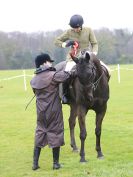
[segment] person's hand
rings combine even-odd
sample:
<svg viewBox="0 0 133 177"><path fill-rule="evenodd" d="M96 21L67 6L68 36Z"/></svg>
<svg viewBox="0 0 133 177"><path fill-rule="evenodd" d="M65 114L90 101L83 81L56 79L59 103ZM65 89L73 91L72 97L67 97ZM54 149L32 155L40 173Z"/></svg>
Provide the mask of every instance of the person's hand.
<svg viewBox="0 0 133 177"><path fill-rule="evenodd" d="M95 55L97 55L97 52L91 52Z"/></svg>
<svg viewBox="0 0 133 177"><path fill-rule="evenodd" d="M93 53L88 50L85 49L81 51L80 54L81 55L85 55L87 53L90 55Z"/></svg>
<svg viewBox="0 0 133 177"><path fill-rule="evenodd" d="M93 53L89 51L86 51L85 54L87 53L91 56Z"/></svg>
<svg viewBox="0 0 133 177"><path fill-rule="evenodd" d="M75 43L75 41L71 40L66 43L66 47L69 47L74 45Z"/></svg>
<svg viewBox="0 0 133 177"><path fill-rule="evenodd" d="M83 55L87 53L90 55L95 54L93 55L97 55L97 52L93 51L95 52L92 52L88 50L84 49L86 50L82 50L80 53L80 55Z"/></svg>

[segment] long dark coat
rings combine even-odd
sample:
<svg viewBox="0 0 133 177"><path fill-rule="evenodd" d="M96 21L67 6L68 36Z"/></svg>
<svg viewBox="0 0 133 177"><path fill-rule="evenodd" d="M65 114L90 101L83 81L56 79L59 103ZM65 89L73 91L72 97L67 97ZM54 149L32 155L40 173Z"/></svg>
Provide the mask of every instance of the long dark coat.
<svg viewBox="0 0 133 177"><path fill-rule="evenodd" d="M37 125L35 133L35 146L39 147L43 147L47 145L52 148L57 147L64 145L64 128L63 117L61 101L59 95L59 83L63 82L70 77L70 74L66 72L62 71L58 72L49 70L48 68L44 68L42 72L38 73L30 82L34 92L36 96L36 100L37 120Z"/></svg>

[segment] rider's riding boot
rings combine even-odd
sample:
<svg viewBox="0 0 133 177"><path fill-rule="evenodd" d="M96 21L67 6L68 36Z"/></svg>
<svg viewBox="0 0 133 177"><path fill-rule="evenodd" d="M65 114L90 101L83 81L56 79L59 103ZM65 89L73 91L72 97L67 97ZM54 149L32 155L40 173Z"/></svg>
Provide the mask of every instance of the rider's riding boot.
<svg viewBox="0 0 133 177"><path fill-rule="evenodd" d="M67 96L64 94L63 93L62 100L62 104L68 104L69 102Z"/></svg>
<svg viewBox="0 0 133 177"><path fill-rule="evenodd" d="M40 154L41 148L39 147L34 147L33 161L33 165L32 170L38 170L36 169L40 168L38 164Z"/></svg>
<svg viewBox="0 0 133 177"><path fill-rule="evenodd" d="M56 170L62 167L61 166L59 163L59 157L60 151L60 147L56 147L56 148L51 149L53 150L53 169L55 170L56 168Z"/></svg>
<svg viewBox="0 0 133 177"><path fill-rule="evenodd" d="M63 94L62 92L62 104L69 104L68 91L69 87L69 83L67 82L66 82L62 84L62 88L63 86L62 90Z"/></svg>

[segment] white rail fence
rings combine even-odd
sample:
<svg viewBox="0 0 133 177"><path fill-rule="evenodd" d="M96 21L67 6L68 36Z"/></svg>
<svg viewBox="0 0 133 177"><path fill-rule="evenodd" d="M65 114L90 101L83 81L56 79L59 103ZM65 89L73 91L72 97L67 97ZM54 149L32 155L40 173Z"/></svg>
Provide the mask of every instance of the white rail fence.
<svg viewBox="0 0 133 177"><path fill-rule="evenodd" d="M30 75L26 74L26 72L24 69L22 75L14 76L6 78L0 79L0 82L14 79L18 78L23 77L23 80L24 90L27 91L26 77L32 77L35 75ZM120 84L121 79L120 74L120 70L124 69L122 70L128 70L133 71L133 69L129 68L124 68L120 67L119 63L116 68L112 69L109 70L112 72L117 71L118 84L119 82Z"/></svg>
<svg viewBox="0 0 133 177"><path fill-rule="evenodd" d="M27 90L26 77L33 77L35 75L30 75L26 74L26 72L27 71L23 70L23 74L22 75L14 76L6 78L0 79L0 83L1 81L5 81L10 80L18 78L23 77L23 81L24 89L26 92Z"/></svg>
<svg viewBox="0 0 133 177"><path fill-rule="evenodd" d="M118 83L120 83L121 78L120 75L120 70L124 70L133 71L133 69L131 68L126 68L120 67L119 63L115 69L110 69L111 73L112 72L116 70L117 70L117 72Z"/></svg>

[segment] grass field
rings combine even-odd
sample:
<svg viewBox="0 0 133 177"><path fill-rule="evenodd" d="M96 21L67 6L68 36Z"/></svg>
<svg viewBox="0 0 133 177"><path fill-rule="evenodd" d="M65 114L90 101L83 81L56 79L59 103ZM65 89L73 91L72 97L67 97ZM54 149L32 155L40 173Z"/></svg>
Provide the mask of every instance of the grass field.
<svg viewBox="0 0 133 177"><path fill-rule="evenodd" d="M32 159L34 139L34 132L36 124L36 120L35 99L25 112L25 107L27 103L33 96L29 83L31 77L27 77L27 91L24 91L23 78L18 78L11 80L0 81L0 177L133 177L133 70L129 70L123 69L128 67L133 69L133 65L123 65L121 72L121 82L118 84L117 75L117 71L113 71L110 82L110 99L108 103L108 109L103 124L101 141L103 152L105 156L104 160L99 160L96 158L95 145L95 116L93 111L88 112L86 119L87 127L87 135L85 149L88 162L83 164L79 162L79 153L73 153L70 147L68 119L69 115L69 106L63 106L65 129L65 145L61 149L60 161L63 165L62 169L55 171L52 170L52 151L47 147L43 149L40 158L40 169L36 171L32 171ZM21 70L14 71L0 71L0 79L23 74ZM79 131L78 122L76 125L76 138L78 146L80 148ZM26 74L31 74L34 72L27 69Z"/></svg>

